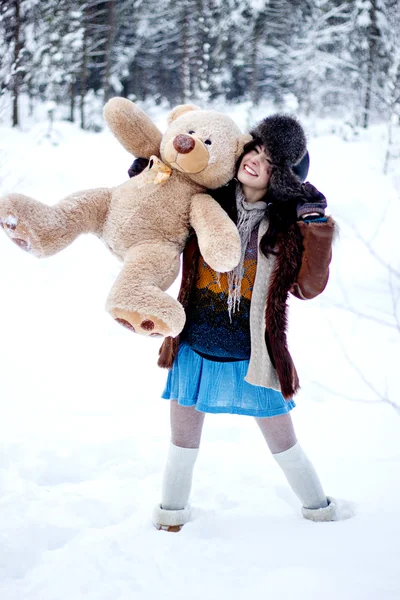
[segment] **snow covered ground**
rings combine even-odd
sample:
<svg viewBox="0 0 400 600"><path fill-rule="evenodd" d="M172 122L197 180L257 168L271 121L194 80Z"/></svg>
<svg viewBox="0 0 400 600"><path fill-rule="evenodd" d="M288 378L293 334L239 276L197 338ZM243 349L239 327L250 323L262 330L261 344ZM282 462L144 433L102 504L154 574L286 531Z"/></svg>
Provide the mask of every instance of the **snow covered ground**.
<svg viewBox="0 0 400 600"><path fill-rule="evenodd" d="M327 194L331 213L336 216L342 232L335 246L331 280L323 296L311 302L291 301L290 346L303 383L293 415L298 437L318 469L327 493L356 503L357 515L344 522L315 524L300 518L300 507L270 455L252 418L224 415L207 417L193 488L194 519L177 535L156 531L151 524L151 510L160 497L161 478L169 440L168 403L159 398L167 374L155 366L159 342L138 338L116 325L103 309L105 300L120 266L97 239L84 236L61 254L42 261L29 257L0 234L1 293L0 396L0 596L1 600L172 600L267 599L384 600L400 598L400 416L392 406L378 401L365 379L399 405L398 380L400 337L393 314L391 287L400 289L359 238L371 241L376 252L399 271L400 188L393 172L383 177L384 129L378 125L349 143L332 133L332 125L325 121L312 125L310 180ZM66 122L55 122L58 146L45 139L46 125L41 121L20 131L0 128L0 193L17 190L51 204L75 189L113 185L125 180L131 159L107 131L100 134L84 133ZM249 122L246 106L229 109L243 128ZM165 114L155 115L162 127Z"/></svg>

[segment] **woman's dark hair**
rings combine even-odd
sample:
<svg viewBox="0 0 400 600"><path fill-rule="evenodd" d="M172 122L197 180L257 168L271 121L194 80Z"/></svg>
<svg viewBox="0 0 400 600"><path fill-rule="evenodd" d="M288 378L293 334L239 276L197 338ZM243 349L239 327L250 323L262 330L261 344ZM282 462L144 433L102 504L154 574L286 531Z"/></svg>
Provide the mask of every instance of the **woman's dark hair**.
<svg viewBox="0 0 400 600"><path fill-rule="evenodd" d="M260 240L260 249L267 258L271 254L275 255L279 252L275 250L279 234L285 234L293 224L297 222L297 200L288 199L286 202L270 202L268 191L264 199L268 205L269 228Z"/></svg>

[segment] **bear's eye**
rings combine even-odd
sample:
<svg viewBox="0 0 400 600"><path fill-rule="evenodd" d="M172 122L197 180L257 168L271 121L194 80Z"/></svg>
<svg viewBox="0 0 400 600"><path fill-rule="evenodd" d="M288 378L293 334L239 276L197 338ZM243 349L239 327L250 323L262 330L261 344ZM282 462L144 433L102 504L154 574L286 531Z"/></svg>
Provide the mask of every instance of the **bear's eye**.
<svg viewBox="0 0 400 600"><path fill-rule="evenodd" d="M194 130L190 130L189 129L188 134L193 134L196 132Z"/></svg>
<svg viewBox="0 0 400 600"><path fill-rule="evenodd" d="M211 145L212 144L211 140L207 139L204 143L208 145Z"/></svg>

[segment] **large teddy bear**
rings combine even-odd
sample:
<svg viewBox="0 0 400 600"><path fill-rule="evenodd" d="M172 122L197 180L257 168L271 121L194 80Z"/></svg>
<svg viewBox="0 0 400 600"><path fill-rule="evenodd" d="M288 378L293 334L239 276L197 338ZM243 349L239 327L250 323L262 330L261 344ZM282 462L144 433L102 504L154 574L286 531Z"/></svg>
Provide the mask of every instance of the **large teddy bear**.
<svg viewBox="0 0 400 600"><path fill-rule="evenodd" d="M108 296L106 307L115 320L138 333L151 336L177 336L185 324L185 314L181 305L165 291L178 276L180 262L179 258L192 227L196 231L201 252L207 263L216 271L225 272L235 267L240 257L240 239L234 224L206 190L223 186L233 177L236 162L250 137L242 134L230 117L214 111L202 110L192 105L179 105L169 114L167 131L162 134L147 115L135 104L124 98L114 98L106 104L104 111L105 118L114 135L131 154L151 159L144 173L114 188L99 188L73 193L52 207L20 194L9 194L0 200L0 225L12 241L25 250L39 257L49 256L65 248L82 233L95 233L124 264Z"/></svg>

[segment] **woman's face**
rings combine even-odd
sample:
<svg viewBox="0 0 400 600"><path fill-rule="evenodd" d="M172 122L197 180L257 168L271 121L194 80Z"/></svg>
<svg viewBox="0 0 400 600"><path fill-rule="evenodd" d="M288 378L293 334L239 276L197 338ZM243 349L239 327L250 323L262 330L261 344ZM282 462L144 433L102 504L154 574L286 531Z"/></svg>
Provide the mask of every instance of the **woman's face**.
<svg viewBox="0 0 400 600"><path fill-rule="evenodd" d="M267 155L263 146L257 145L255 148L244 155L239 167L237 175L237 178L242 185L248 188L261 191L266 192L271 175L271 163Z"/></svg>

